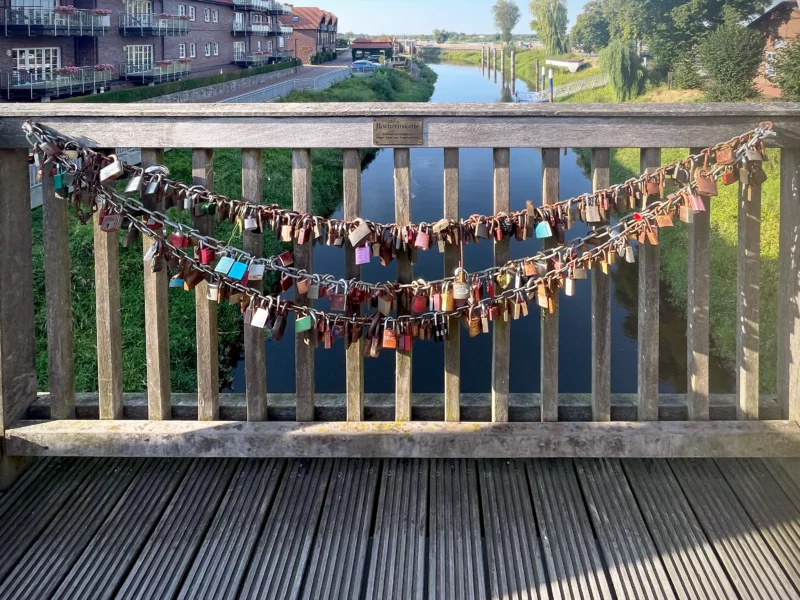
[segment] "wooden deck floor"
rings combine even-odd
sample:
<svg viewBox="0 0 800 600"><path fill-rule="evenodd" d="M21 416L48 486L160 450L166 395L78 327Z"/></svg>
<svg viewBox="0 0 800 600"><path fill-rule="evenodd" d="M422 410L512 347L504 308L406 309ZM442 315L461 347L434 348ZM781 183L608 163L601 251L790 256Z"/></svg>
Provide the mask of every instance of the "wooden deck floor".
<svg viewBox="0 0 800 600"><path fill-rule="evenodd" d="M95 459L47 458L36 463L10 491L0 496L0 599L204 598L409 599L680 598L800 598L800 489L779 463L759 460L516 460L349 460Z"/></svg>

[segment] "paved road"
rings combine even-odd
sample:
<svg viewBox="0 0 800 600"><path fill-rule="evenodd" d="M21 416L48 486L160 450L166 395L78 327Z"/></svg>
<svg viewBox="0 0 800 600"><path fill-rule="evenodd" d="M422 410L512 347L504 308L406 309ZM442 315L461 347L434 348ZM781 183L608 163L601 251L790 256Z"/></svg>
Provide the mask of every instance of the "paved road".
<svg viewBox="0 0 800 600"><path fill-rule="evenodd" d="M216 103L229 98L268 87L294 79L314 78L323 75L327 72L333 70L340 69L350 64L352 60L350 53L345 53L334 61L321 65L309 66L311 65L305 65L298 69L297 74L290 74L276 78L264 83L246 87L239 88L233 91L221 94L204 99L202 103Z"/></svg>

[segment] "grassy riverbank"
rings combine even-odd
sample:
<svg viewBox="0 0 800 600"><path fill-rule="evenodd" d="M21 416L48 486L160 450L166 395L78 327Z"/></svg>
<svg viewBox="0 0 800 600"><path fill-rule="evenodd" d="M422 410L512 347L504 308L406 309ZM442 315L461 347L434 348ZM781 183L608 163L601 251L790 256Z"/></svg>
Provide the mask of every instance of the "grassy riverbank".
<svg viewBox="0 0 800 600"><path fill-rule="evenodd" d="M91 225L84 226L70 218L70 239L76 384L76 391L96 391L97 383L93 234ZM122 234L119 247L123 362L123 387L126 392L144 391L146 387L145 334L142 281L144 265L142 260L141 241L133 248L122 248ZM172 288L169 292L169 321L172 391L189 392L196 390L195 294ZM314 214L329 216L340 206L342 197L342 151L333 149L320 149L313 152L312 189ZM34 252L35 312L38 388L47 391L47 354L42 215L40 208L32 211ZM263 153L264 202L288 208L292 205L291 178L291 150L265 149ZM221 381L225 382L238 360L243 323L237 307L222 304L219 311L219 337ZM390 72L387 78L391 88L386 101L429 101L437 75L421 64L421 80L412 80L407 74ZM214 152L215 191L230 197L241 198L241 151L234 149L221 149ZM376 79L359 78L342 82L311 98L303 96L292 101L379 101L370 83ZM176 149L166 153L165 162L175 180L191 182L191 150ZM265 253L272 255L280 252L283 246L270 231L264 235ZM232 225L218 224L217 237L238 245L242 239L233 236ZM362 164L366 166L377 154L376 150L362 151ZM175 218L188 219L188 213L175 213Z"/></svg>

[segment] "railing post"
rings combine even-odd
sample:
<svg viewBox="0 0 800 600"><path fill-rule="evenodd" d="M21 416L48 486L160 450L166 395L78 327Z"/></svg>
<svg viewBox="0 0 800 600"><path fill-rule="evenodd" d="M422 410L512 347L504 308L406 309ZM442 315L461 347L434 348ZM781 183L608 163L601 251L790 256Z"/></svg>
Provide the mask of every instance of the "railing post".
<svg viewBox="0 0 800 600"><path fill-rule="evenodd" d="M778 321L778 386L778 399L783 408L783 418L800 422L800 148L784 148L781 152L780 248L779 268Z"/></svg>
<svg viewBox="0 0 800 600"><path fill-rule="evenodd" d="M408 225L411 221L411 183L410 152L409 148L394 148L395 211L395 221L398 226ZM412 409L411 402L412 370L412 349L398 350L396 352L396 421L410 421ZM413 279L413 265L407 256L399 255L398 260L398 283L411 283ZM398 302L398 315L409 314L411 308L402 306Z"/></svg>
<svg viewBox="0 0 800 600"><path fill-rule="evenodd" d="M646 242L639 245L638 322L638 384L639 404L638 419L642 421L657 421L659 417L659 316L660 294L660 247ZM661 166L661 149L641 149L640 172L644 172L650 168L657 168ZM647 205L656 198L646 196L644 201Z"/></svg>
<svg viewBox="0 0 800 600"><path fill-rule="evenodd" d="M346 353L347 420L353 422L364 421L364 377L363 338L360 337L357 342L351 344ZM343 174L344 220L354 220L361 216L361 152L357 149L344 149L343 154ZM355 263L355 249L345 243L345 279L361 279L361 267ZM360 306L355 308L357 315L361 314Z"/></svg>
<svg viewBox="0 0 800 600"><path fill-rule="evenodd" d="M313 421L315 417L314 402L314 341L310 338L316 335L316 331L312 330L295 336L296 384L296 420L305 422ZM312 210L312 151L308 149L294 149L292 155L293 209L298 212L309 214ZM303 269L310 273L313 267L313 255L311 244L301 245L294 241L294 266L298 269ZM306 294L298 294L296 302L300 305L308 305L309 301Z"/></svg>
<svg viewBox="0 0 800 600"><path fill-rule="evenodd" d="M606 422L611 420L611 284L610 275L604 273L599 269L593 269L591 274L592 322L592 420ZM592 150L592 182L594 191L606 189L610 186L610 150L606 148L597 148Z"/></svg>
<svg viewBox="0 0 800 600"><path fill-rule="evenodd" d="M448 326L448 337L445 343L444 403L444 420L448 422L460 422L460 326L458 318L450 318ZM445 148L444 153L444 218L459 221L459 148ZM452 276L459 264L460 254L460 247L447 246L445 250L444 261L445 276Z"/></svg>
<svg viewBox="0 0 800 600"><path fill-rule="evenodd" d="M168 305L168 275L166 267L154 273L148 263L144 265L144 293L147 375L148 405L148 420L165 420L171 418L171 404ZM141 163L143 168L163 163L163 149L141 148ZM153 243L153 238L146 235L143 238L143 250L145 254Z"/></svg>
<svg viewBox="0 0 800 600"><path fill-rule="evenodd" d="M218 344L218 311L217 302L208 299L208 285L205 280L195 287L198 397L198 419L202 421L212 421L219 420L219 375ZM192 152L192 184L203 186L213 191L214 181L213 149L195 148ZM215 228L214 216L210 215L194 216L194 227L204 235L213 235Z"/></svg>
<svg viewBox="0 0 800 600"><path fill-rule="evenodd" d="M265 329L245 326L244 331L245 379L247 410L247 421L263 421L268 419L268 403L266 377ZM263 204L263 153L261 149L242 149L242 199L253 204ZM245 231L243 235L243 249L251 255L259 257L263 256L263 232L256 233ZM263 281L256 280L247 283L251 287L263 292Z"/></svg>
<svg viewBox="0 0 800 600"><path fill-rule="evenodd" d="M541 358L540 362L541 384L541 422L547 422L558 421L558 388L559 330L558 295L554 295L553 301L555 308L555 313L551 315L547 310L541 310ZM560 159L560 150L556 148L542 149L543 205L555 204L559 201ZM554 246L554 241L545 240L542 244L542 248L546 249Z"/></svg>
<svg viewBox="0 0 800 600"><path fill-rule="evenodd" d="M509 418L510 356L510 325L508 321L508 310L503 310L501 316L493 322L492 391L492 423L508 422ZM510 148L494 148L493 153L494 185L494 213L510 212ZM510 260L510 239L494 243L494 266L502 266Z"/></svg>
<svg viewBox="0 0 800 600"><path fill-rule="evenodd" d="M4 435L6 429L19 418L24 416L27 409L36 399L35 348L30 195L29 169L26 149L0 149L0 227L0 279L2 286L0 293L0 436Z"/></svg>

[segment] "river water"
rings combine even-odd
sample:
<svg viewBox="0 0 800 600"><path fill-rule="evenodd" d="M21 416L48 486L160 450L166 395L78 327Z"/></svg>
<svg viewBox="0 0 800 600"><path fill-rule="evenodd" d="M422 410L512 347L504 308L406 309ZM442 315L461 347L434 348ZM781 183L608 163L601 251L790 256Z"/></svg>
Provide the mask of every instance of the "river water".
<svg viewBox="0 0 800 600"><path fill-rule="evenodd" d="M637 387L637 304L638 264L616 263L612 273L612 392L633 394ZM560 298L559 391L566 393L585 393L591 390L591 285L589 281L579 282L576 296ZM431 102L486 102L511 101L510 83L476 67L436 64L430 66L440 75ZM529 317L512 322L510 388L512 393L539 392L541 352L553 352L548 348L541 349L539 310L532 303ZM685 309L670 305L662 285L660 363L661 393L686 392L686 332ZM438 221L443 213L443 151L439 149L411 149L412 194L412 221ZM492 149L463 149L460 154L460 215L493 214ZM362 174L362 216L381 223L394 221L393 152L382 150ZM471 339L463 332L461 344L461 390L466 393L487 393L491 391L491 334ZM523 210L527 199L541 205L541 155L538 149L514 149L511 153L511 210ZM439 393L443 392L444 353L442 344L422 342L415 344L413 356L413 392L418 393ZM291 324L284 339L278 343L267 342L267 390L272 393L293 393L295 386L294 349ZM315 384L317 393L345 393L345 355L342 342L337 342L331 350L318 349L315 360ZM390 351L383 351L378 359L365 359L365 389L368 394L394 392L395 355ZM591 191L591 182L572 149L561 158L561 198L569 198ZM314 252L314 271L344 277L344 255L340 248L317 247ZM442 255L435 249L419 253L414 276L433 280L444 276ZM486 241L465 246L465 267L470 272L492 266L492 244ZM376 259L362 270L363 280L377 282L396 279L396 261L384 269ZM712 356L712 392L731 392L734 377ZM539 251L539 241L531 239L525 242L511 241L512 259L529 256ZM238 362L229 391L244 392L244 360ZM580 237L586 230L575 226L567 236ZM525 82L517 80L516 91L529 91ZM341 208L333 215L341 219Z"/></svg>

